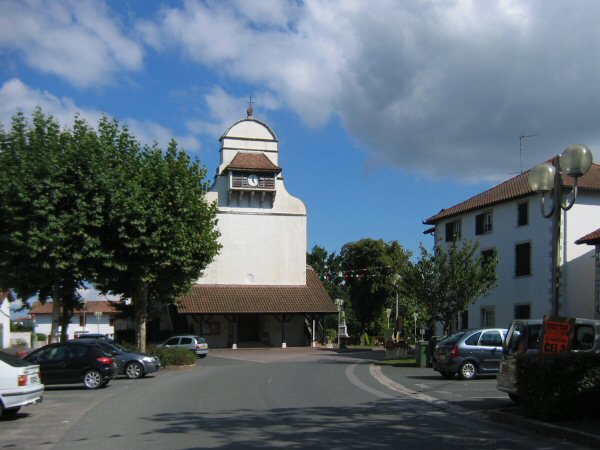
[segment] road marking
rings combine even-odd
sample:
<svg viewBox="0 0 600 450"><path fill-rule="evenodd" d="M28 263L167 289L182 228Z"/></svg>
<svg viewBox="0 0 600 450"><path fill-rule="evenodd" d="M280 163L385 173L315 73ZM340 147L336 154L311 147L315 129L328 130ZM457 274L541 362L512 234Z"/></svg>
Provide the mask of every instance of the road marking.
<svg viewBox="0 0 600 450"><path fill-rule="evenodd" d="M351 383L360 389L370 393L375 396L382 398L394 398L390 395L373 388L367 385L358 379L354 373L354 370L357 364L352 364L347 367L345 371L345 375Z"/></svg>
<svg viewBox="0 0 600 450"><path fill-rule="evenodd" d="M471 415L476 413L475 411L471 411L455 405L453 405L443 400L438 399L426 394L406 387L392 380L384 375L381 370L381 367L373 364L369 366L369 373L380 383L389 389L409 398L422 401L428 404L453 413L463 415Z"/></svg>

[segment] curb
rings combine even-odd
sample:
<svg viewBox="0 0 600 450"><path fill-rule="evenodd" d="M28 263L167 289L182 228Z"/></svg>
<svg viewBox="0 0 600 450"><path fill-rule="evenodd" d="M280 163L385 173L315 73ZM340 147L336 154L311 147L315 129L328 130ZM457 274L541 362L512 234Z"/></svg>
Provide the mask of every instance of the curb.
<svg viewBox="0 0 600 450"><path fill-rule="evenodd" d="M543 422L523 417L519 415L499 410L489 411L489 418L497 422L525 429L529 431L534 431L538 433L567 440L571 442L593 448L600 448L600 436L573 429L555 424Z"/></svg>

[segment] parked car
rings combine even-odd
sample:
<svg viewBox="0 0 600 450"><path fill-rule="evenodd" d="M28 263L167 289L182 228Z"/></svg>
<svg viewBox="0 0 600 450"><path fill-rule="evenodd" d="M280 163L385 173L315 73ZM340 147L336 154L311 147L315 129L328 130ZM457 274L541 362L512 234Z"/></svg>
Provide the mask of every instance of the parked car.
<svg viewBox="0 0 600 450"><path fill-rule="evenodd" d="M10 417L15 415L20 409L23 406L35 404L42 401L43 397L44 386L40 380L40 367L6 352L0 351L0 417Z"/></svg>
<svg viewBox="0 0 600 450"><path fill-rule="evenodd" d="M95 342L106 350L117 362L118 367L117 372L118 375L124 375L128 378L133 379L143 378L146 374L155 372L159 370L161 365L158 357L144 353L136 352L131 351L111 340L95 340L81 337L77 342Z"/></svg>
<svg viewBox="0 0 600 450"><path fill-rule="evenodd" d="M207 356L208 352L208 345L205 340L201 337L193 335L180 335L176 336L172 336L162 343L156 345L160 348L179 348L192 350L198 357L203 358Z"/></svg>
<svg viewBox="0 0 600 450"><path fill-rule="evenodd" d="M458 332L440 341L434 350L433 357L433 368L446 378L451 378L456 374L463 380L472 380L479 374L487 374L498 373L503 339L508 330L497 328L484 328Z"/></svg>
<svg viewBox="0 0 600 450"><path fill-rule="evenodd" d="M110 338L105 335L106 334L96 333L87 333L75 332L75 339L93 339L106 340L110 340Z"/></svg>
<svg viewBox="0 0 600 450"><path fill-rule="evenodd" d="M513 401L518 402L519 398L517 393L516 356L523 353L537 353L540 347L543 323L543 319L516 319L511 322L504 340L499 373L497 379L497 389L508 394ZM575 327L571 351L600 352L600 321L596 320L577 318L575 322Z"/></svg>
<svg viewBox="0 0 600 450"><path fill-rule="evenodd" d="M106 386L117 374L117 363L110 353L95 342L82 342L75 340L71 341L50 344L34 351L25 357L27 361L40 366L40 370L42 382L47 385L60 384L83 383L86 388L95 389Z"/></svg>

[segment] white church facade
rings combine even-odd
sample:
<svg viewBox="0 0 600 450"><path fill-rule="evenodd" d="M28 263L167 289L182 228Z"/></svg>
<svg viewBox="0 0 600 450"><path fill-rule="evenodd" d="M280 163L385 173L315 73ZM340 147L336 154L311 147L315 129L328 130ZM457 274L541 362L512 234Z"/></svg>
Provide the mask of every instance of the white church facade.
<svg viewBox="0 0 600 450"><path fill-rule="evenodd" d="M177 309L176 329L204 336L211 347L263 346L303 346L323 339L325 316L338 312L315 272L306 265L307 231L307 212L303 201L287 193L279 161L279 142L273 130L265 123L254 118L250 107L247 117L233 124L220 139L220 162L213 185L207 196L207 201L216 202L218 209L217 217L222 249L189 293L180 298Z"/></svg>

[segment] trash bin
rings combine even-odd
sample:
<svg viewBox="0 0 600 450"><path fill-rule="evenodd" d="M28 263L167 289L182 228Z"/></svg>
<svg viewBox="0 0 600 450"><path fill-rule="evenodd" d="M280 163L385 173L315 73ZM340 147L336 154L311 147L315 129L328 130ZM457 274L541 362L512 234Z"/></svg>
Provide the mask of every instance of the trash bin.
<svg viewBox="0 0 600 450"><path fill-rule="evenodd" d="M428 361L428 353L429 343L426 341L419 341L415 343L416 367L427 367Z"/></svg>
<svg viewBox="0 0 600 450"><path fill-rule="evenodd" d="M434 350L436 346L443 338L442 336L432 336L429 342L428 341L427 356L427 360L426 367L433 367L433 360L432 362L433 354Z"/></svg>

